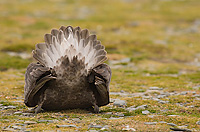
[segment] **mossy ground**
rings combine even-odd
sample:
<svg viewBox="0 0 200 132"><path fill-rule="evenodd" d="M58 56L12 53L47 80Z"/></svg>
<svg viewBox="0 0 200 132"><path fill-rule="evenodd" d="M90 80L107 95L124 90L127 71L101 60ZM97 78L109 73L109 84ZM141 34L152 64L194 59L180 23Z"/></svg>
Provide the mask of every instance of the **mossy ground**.
<svg viewBox="0 0 200 132"><path fill-rule="evenodd" d="M144 92L152 86L163 88L165 92L172 92L191 91L200 94L200 89L194 87L200 85L200 15L199 11L200 5L200 0L108 0L101 0L97 1L87 0L82 1L78 0L48 0L44 1L38 0L20 0L16 1L0 0L0 25L1 29L0 36L0 96L1 104L17 106L17 109L0 111L0 127L5 127L15 123L23 122L27 120L38 121L38 119L55 119L59 121L55 123L39 123L27 126L31 131L52 130L77 130L84 131L88 130L88 125L92 123L103 125L109 125L111 131L120 131L127 125L134 128L138 131L170 131L170 126L165 124L159 123L155 125L144 125L144 122L156 122L163 121L175 123L180 126L185 124L190 129L200 130L200 126L196 124L200 117L200 105L199 100L195 100L192 94L172 96L166 99L169 103L163 104L150 100L143 100L139 97L124 97L111 95L111 98L118 98L127 102L127 106L137 106L145 104L149 106L147 110L156 115L154 118L150 118L146 115L142 115L140 110L130 113L122 108L110 108L106 106L101 109L102 112L122 112L126 116L122 119L112 120L108 120L109 117L114 115L96 114L90 114L86 111L80 110L70 110L58 112L46 112L37 114L35 117L26 117L10 114L16 111L26 111L27 109L24 104L16 101L23 98L24 75L25 69L29 63L33 61L32 59L23 59L19 57L8 56L7 51L18 52L25 52L30 53L36 43L43 42L43 35L50 32L51 28L58 28L62 25L80 26L82 28L87 28L94 33L106 48L109 59L107 63L109 63L113 60L117 60L125 58L130 58L130 62L120 64L118 68L112 68L112 79L110 87L110 92L118 92L122 90L129 93ZM56 124L75 124L81 128L57 128ZM81 118L80 123L70 122L63 121L65 118L69 120L76 117ZM185 103L189 106L195 106L191 108L183 107L178 107L175 103ZM181 115L178 117L171 117L167 115ZM169 110L165 112L160 111L165 109ZM3 120L8 119L9 121ZM132 66L127 65L132 64Z"/></svg>

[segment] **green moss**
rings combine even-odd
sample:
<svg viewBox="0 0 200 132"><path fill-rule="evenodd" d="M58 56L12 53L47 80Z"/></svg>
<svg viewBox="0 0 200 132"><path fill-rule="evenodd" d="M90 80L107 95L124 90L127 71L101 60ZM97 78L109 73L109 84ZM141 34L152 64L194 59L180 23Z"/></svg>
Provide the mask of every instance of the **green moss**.
<svg viewBox="0 0 200 132"><path fill-rule="evenodd" d="M6 101L0 101L0 105L1 103L3 106L16 105L14 103Z"/></svg>
<svg viewBox="0 0 200 132"><path fill-rule="evenodd" d="M42 21L37 21L37 22L30 26L30 28L35 30L38 29L40 30L45 29L49 29L50 28L48 24L48 22Z"/></svg>
<svg viewBox="0 0 200 132"><path fill-rule="evenodd" d="M29 52L33 50L35 48L33 47L35 46L24 43L20 43L22 44L14 44L7 46L6 45L3 49L2 47L2 51L6 51L19 52Z"/></svg>
<svg viewBox="0 0 200 132"><path fill-rule="evenodd" d="M8 55L4 53L0 53L0 59L1 57L0 66L0 71L2 71L6 70L10 68L20 69L22 68L26 68L30 62L30 60L19 58L21 57L8 56Z"/></svg>

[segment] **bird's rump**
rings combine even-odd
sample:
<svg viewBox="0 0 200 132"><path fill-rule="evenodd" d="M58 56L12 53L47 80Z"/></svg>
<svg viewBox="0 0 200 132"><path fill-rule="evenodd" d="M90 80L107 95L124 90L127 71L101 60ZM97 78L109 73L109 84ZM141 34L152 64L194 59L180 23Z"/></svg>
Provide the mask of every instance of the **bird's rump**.
<svg viewBox="0 0 200 132"><path fill-rule="evenodd" d="M27 106L32 107L37 106L35 112L39 112L41 108L48 110L60 109L77 108L88 108L93 106L97 113L98 110L98 106L102 106L109 103L109 86L111 75L111 70L109 66L103 63L107 58L105 48L98 39L97 41L96 35L91 35L87 29L82 30L78 27L74 28L70 26L66 27L62 26L59 30L53 29L50 34L46 34L44 38L46 43L40 43L36 45L36 49L32 52L34 57L39 63L32 63L29 65L25 74L25 85L24 89L25 93L25 99L24 101Z"/></svg>

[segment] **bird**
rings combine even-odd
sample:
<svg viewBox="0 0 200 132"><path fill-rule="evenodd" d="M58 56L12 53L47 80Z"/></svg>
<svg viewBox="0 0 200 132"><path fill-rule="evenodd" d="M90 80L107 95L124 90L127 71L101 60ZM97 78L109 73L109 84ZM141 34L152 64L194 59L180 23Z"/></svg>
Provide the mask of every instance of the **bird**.
<svg viewBox="0 0 200 132"><path fill-rule="evenodd" d="M82 29L78 27L73 28L72 26L61 26L60 29L52 29L51 32L44 35L44 41L46 42L36 44L35 48L32 52L33 57L37 62L33 62L29 64L26 70L25 75L24 98L24 102L27 107L33 107L33 112L38 113L42 110L51 111L56 110L79 109L92 109L94 113L99 113L99 107L107 105L110 101L109 96L109 87L111 79L111 68L105 63L104 63L107 59L107 53L104 46L101 43L101 41L97 40L97 36L90 33L88 29Z"/></svg>

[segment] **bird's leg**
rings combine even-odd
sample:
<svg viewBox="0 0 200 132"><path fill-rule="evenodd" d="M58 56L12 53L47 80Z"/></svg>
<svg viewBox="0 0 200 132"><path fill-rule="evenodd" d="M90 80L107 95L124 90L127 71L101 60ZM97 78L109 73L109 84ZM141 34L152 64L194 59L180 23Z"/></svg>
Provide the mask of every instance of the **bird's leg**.
<svg viewBox="0 0 200 132"><path fill-rule="evenodd" d="M42 103L40 103L35 109L35 114L39 113L39 111L40 113L42 109L41 106L42 108Z"/></svg>
<svg viewBox="0 0 200 132"><path fill-rule="evenodd" d="M91 104L93 104L93 109L94 113L99 113L99 108L96 102L96 98L95 101Z"/></svg>
<svg viewBox="0 0 200 132"><path fill-rule="evenodd" d="M33 113L36 111L34 110L38 107L35 107L30 109L29 108L28 112Z"/></svg>
<svg viewBox="0 0 200 132"><path fill-rule="evenodd" d="M99 113L99 108L95 103L94 107L94 111L95 113Z"/></svg>
<svg viewBox="0 0 200 132"><path fill-rule="evenodd" d="M38 105L35 109L35 114L39 113L40 111L41 113L43 103L44 103L45 98L46 100L46 93L45 95L44 93L40 95L40 99L39 100Z"/></svg>
<svg viewBox="0 0 200 132"><path fill-rule="evenodd" d="M28 112L37 114L38 113L41 111L41 106L43 105L39 106L39 105L35 107L30 109L29 111L28 109Z"/></svg>
<svg viewBox="0 0 200 132"><path fill-rule="evenodd" d="M97 101L94 94L92 96L92 101L91 102L94 114L95 113L99 113L99 108L97 104Z"/></svg>

